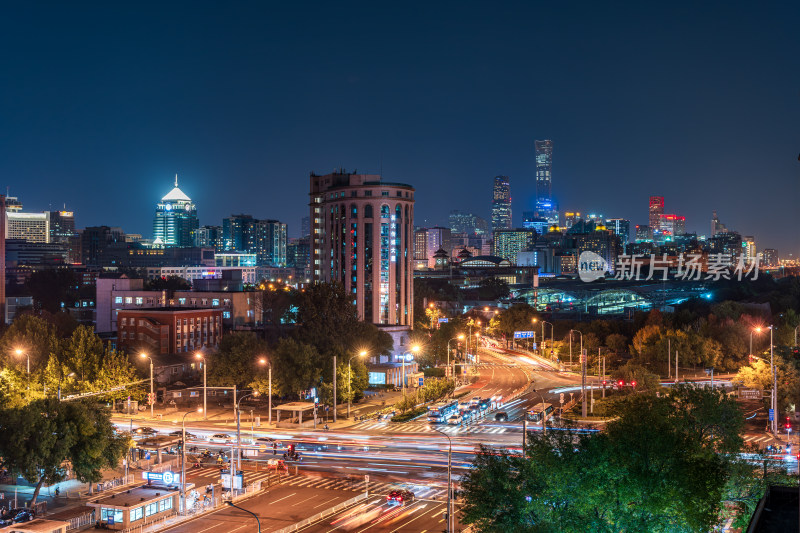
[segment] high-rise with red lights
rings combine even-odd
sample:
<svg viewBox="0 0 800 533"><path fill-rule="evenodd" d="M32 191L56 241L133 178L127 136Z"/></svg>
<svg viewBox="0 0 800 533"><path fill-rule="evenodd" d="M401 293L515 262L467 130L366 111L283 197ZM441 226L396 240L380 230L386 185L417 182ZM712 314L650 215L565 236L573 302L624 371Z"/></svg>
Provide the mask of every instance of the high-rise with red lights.
<svg viewBox="0 0 800 533"><path fill-rule="evenodd" d="M652 228L657 228L660 222L660 218L664 213L664 196L651 196L649 200L649 226Z"/></svg>

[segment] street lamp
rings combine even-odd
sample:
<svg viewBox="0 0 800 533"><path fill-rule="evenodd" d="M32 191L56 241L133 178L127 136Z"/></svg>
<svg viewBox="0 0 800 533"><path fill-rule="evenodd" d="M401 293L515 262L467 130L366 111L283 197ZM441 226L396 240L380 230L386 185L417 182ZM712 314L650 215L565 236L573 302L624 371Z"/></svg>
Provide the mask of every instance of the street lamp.
<svg viewBox="0 0 800 533"><path fill-rule="evenodd" d="M240 419L240 405L242 400L250 396L258 396L258 392L256 391L244 395L239 398L236 404L236 413L237 435L237 471L241 469L241 442Z"/></svg>
<svg viewBox="0 0 800 533"><path fill-rule="evenodd" d="M405 400L406 394L406 372L405 368L406 356L409 352L403 353L402 362L402 379L403 395ZM411 347L411 352L417 353L421 350L419 345L415 345Z"/></svg>
<svg viewBox="0 0 800 533"><path fill-rule="evenodd" d="M204 394L203 401L203 406L204 420L207 420L207 374L206 370L207 368L206 359L202 352L198 352L194 355L198 360L202 360L203 370L203 390Z"/></svg>
<svg viewBox="0 0 800 533"><path fill-rule="evenodd" d="M267 358L259 358L259 364L263 366L268 365L268 424L272 425L271 424L272 416L272 365L268 363Z"/></svg>
<svg viewBox="0 0 800 533"><path fill-rule="evenodd" d="M261 533L261 524L259 519L257 515L251 511L248 510L243 508L236 505L231 501L227 499L226 504L230 506L250 514L256 519L257 523L258 529L257 528L258 533Z"/></svg>
<svg viewBox="0 0 800 533"><path fill-rule="evenodd" d="M458 336L448 340L447 347L447 368L450 369L450 343L454 340L462 340L466 339L464 334L459 334ZM455 377L453 374L453 378L455 379Z"/></svg>
<svg viewBox="0 0 800 533"><path fill-rule="evenodd" d="M753 341L753 332L760 333L761 333L762 329L761 326L753 328L754 329L750 331L750 347L749 354L752 355L753 353L752 343Z"/></svg>
<svg viewBox="0 0 800 533"><path fill-rule="evenodd" d="M570 342L570 365L572 365L572 332L576 332L580 334L580 349L581 357L583 353L582 344L582 334L583 333L578 330L571 329L569 332Z"/></svg>
<svg viewBox="0 0 800 533"><path fill-rule="evenodd" d="M149 359L150 363L150 394L148 398L148 403L150 403L151 411L151 418L154 418L154 402L155 398L154 393L154 374L153 372L154 368L154 364L152 358L145 353L140 353L140 358L144 358Z"/></svg>
<svg viewBox="0 0 800 533"><path fill-rule="evenodd" d="M441 434L447 438L449 447L448 452L448 483L447 506L446 517L447 515L446 533L453 533L454 528L451 524L453 519L452 514L452 489L451 478L452 480L451 472L452 442L450 436L441 430L436 428L435 426L430 426L433 430Z"/></svg>
<svg viewBox="0 0 800 533"><path fill-rule="evenodd" d="M182 435L181 458L181 500L182 510L185 515L186 511L185 486L186 482L185 477L185 458L186 442L185 419L187 415L193 412L204 412L203 408L199 408L195 411L187 411L182 418Z"/></svg>
<svg viewBox="0 0 800 533"><path fill-rule="evenodd" d="M348 421L350 417L351 406L352 392L351 387L352 389L351 381L352 383L351 366L351 362L353 358L358 357L363 357L367 355L367 351L363 350L355 355L351 357L348 361L348 394L347 417Z"/></svg>
<svg viewBox="0 0 800 533"><path fill-rule="evenodd" d="M551 350L554 345L554 325L550 322L543 320L542 321L542 342L544 346L545 338L545 324L549 324L551 327Z"/></svg>
<svg viewBox="0 0 800 533"><path fill-rule="evenodd" d="M771 423L771 427L773 434L777 438L778 433L777 424L777 377L776 368L774 364L773 343L773 327L771 324L768 328L770 331L770 368L773 384L771 398L771 409L773 414ZM764 359L757 356L751 355L752 358L764 361Z"/></svg>
<svg viewBox="0 0 800 533"><path fill-rule="evenodd" d="M800 325L798 325L794 330L794 346L798 346L798 330L800 330Z"/></svg>
<svg viewBox="0 0 800 533"><path fill-rule="evenodd" d="M27 359L27 374L30 374L30 357L29 353L25 352L22 349L19 348L15 349L15 352L18 357L23 355L24 354L26 355Z"/></svg>

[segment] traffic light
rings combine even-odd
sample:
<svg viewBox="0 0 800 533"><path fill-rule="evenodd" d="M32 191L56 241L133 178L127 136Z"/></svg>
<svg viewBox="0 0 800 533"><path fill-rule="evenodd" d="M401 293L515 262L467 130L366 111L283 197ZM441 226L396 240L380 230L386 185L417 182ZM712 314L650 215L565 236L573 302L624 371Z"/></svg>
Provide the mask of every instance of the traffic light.
<svg viewBox="0 0 800 533"><path fill-rule="evenodd" d="M623 380L619 380L618 382L618 386L621 387L623 387L625 385L625 381Z"/></svg>
<svg viewBox="0 0 800 533"><path fill-rule="evenodd" d="M785 421L784 428L788 430L789 429L791 429L791 425L790 418L787 416Z"/></svg>
<svg viewBox="0 0 800 533"><path fill-rule="evenodd" d="M634 388L635 388L637 383L635 380L631 382L631 386Z"/></svg>
<svg viewBox="0 0 800 533"><path fill-rule="evenodd" d="M605 380L603 380L602 383L602 385L605 385L603 386L607 385L607 381Z"/></svg>
<svg viewBox="0 0 800 533"><path fill-rule="evenodd" d="M154 393L148 393L147 396L147 401L148 405L153 405L155 404L156 396Z"/></svg>

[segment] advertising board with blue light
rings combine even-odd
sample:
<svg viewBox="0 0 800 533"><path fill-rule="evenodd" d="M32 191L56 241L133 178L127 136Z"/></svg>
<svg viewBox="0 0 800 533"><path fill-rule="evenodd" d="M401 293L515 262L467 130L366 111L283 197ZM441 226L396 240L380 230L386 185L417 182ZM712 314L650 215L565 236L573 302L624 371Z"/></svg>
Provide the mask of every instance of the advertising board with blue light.
<svg viewBox="0 0 800 533"><path fill-rule="evenodd" d="M152 482L159 482L168 485L180 482L180 474L177 474L170 471L166 471L164 472L142 472L142 478L147 481Z"/></svg>

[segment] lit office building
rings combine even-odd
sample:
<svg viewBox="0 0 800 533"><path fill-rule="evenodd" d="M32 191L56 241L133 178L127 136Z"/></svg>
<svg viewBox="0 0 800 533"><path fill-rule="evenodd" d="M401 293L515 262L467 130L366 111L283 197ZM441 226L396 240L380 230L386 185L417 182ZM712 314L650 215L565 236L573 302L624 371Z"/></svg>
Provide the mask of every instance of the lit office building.
<svg viewBox="0 0 800 533"><path fill-rule="evenodd" d="M756 256L757 250L756 248L755 237L751 236L744 236L742 242L742 254L744 255L744 259L747 263L754 261Z"/></svg>
<svg viewBox="0 0 800 533"><path fill-rule="evenodd" d="M639 243L644 242L653 242L653 237L651 229L649 225L635 225L635 242Z"/></svg>
<svg viewBox="0 0 800 533"><path fill-rule="evenodd" d="M531 250L534 245L536 237L536 231L529 229L510 229L508 230L498 230L494 232L492 255L508 260L514 265L517 261L517 253Z"/></svg>
<svg viewBox="0 0 800 533"><path fill-rule="evenodd" d="M449 216L449 222L450 228L453 233L462 233L470 235L485 235L489 234L489 226L486 220L471 213L463 213L457 210L453 210Z"/></svg>
<svg viewBox="0 0 800 533"><path fill-rule="evenodd" d="M536 212L528 211L523 212L522 221L522 225L524 229L532 229L536 230L537 234L542 235L547 233L550 225L550 222L546 219L537 216Z"/></svg>
<svg viewBox="0 0 800 533"><path fill-rule="evenodd" d="M50 243L50 219L49 212L37 213L26 213L19 211L6 211L6 220L5 237L8 239L19 239L33 243Z"/></svg>
<svg viewBox="0 0 800 533"><path fill-rule="evenodd" d="M649 227L652 229L657 229L659 226L659 221L660 217L664 212L664 197L658 196L651 196L649 199Z"/></svg>
<svg viewBox="0 0 800 533"><path fill-rule="evenodd" d="M413 274L412 263L414 232L414 188L407 184L382 182L380 175L355 174L342 171L325 175L310 174L310 197L312 273L314 282L340 282L350 295L361 319L380 325L394 325L408 327L413 326Z"/></svg>
<svg viewBox="0 0 800 533"><path fill-rule="evenodd" d="M153 245L160 246L193 247L194 243L194 232L199 226L197 216L196 206L186 194L178 188L178 179L176 174L174 188L157 204L154 222L154 236Z"/></svg>
<svg viewBox="0 0 800 533"><path fill-rule="evenodd" d="M77 234L75 225L74 212L65 210L61 211L51 211L49 214L49 223L50 243L68 244Z"/></svg>
<svg viewBox="0 0 800 533"><path fill-rule="evenodd" d="M537 205L552 201L552 158L553 144L551 140L536 140L535 145L536 177L536 199ZM550 218L551 213L539 211L536 215L543 218Z"/></svg>
<svg viewBox="0 0 800 533"><path fill-rule="evenodd" d="M512 226L512 214L510 188L510 180L508 176L497 176L494 178L491 220L492 231L500 229L510 229Z"/></svg>
<svg viewBox="0 0 800 533"><path fill-rule="evenodd" d="M194 242L196 247L209 248L213 248L218 252L224 251L224 244L222 227L206 225L198 228L195 232Z"/></svg>
<svg viewBox="0 0 800 533"><path fill-rule="evenodd" d="M564 227L569 230L573 225L581 219L581 212L566 212L564 219Z"/></svg>
<svg viewBox="0 0 800 533"><path fill-rule="evenodd" d="M777 249L764 248L762 252L762 256L761 265L768 267L778 267L780 263L779 262L779 257Z"/></svg>
<svg viewBox="0 0 800 533"><path fill-rule="evenodd" d="M629 243L630 235L630 221L626 219L616 218L611 218L606 220L606 227L620 237L621 244L624 246Z"/></svg>

